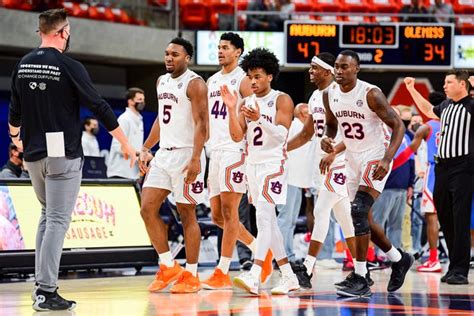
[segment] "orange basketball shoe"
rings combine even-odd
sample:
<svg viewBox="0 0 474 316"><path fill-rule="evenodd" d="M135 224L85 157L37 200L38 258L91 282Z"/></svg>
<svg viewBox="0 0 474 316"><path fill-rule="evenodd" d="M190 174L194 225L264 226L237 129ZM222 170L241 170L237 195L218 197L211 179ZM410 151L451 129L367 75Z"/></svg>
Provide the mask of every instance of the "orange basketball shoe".
<svg viewBox="0 0 474 316"><path fill-rule="evenodd" d="M178 263L179 262L174 261L174 267L168 267L160 263L160 269L155 273L155 278L152 282L148 287L149 292L159 292L165 288L171 283L177 280L180 276L184 270Z"/></svg>
<svg viewBox="0 0 474 316"><path fill-rule="evenodd" d="M183 271L176 283L171 287L170 292L173 293L195 293L199 291L201 287L201 284L199 278L195 276L190 272L185 270L186 271Z"/></svg>
<svg viewBox="0 0 474 316"><path fill-rule="evenodd" d="M215 290L232 289L232 283L229 274L225 274L218 268L216 268L213 274L206 280L201 282L202 284L202 288L211 290Z"/></svg>
<svg viewBox="0 0 474 316"><path fill-rule="evenodd" d="M268 280L271 275L273 271L273 265L272 260L273 262L273 256L271 250L269 250L267 254L264 262L262 267L261 278L261 284L263 284Z"/></svg>

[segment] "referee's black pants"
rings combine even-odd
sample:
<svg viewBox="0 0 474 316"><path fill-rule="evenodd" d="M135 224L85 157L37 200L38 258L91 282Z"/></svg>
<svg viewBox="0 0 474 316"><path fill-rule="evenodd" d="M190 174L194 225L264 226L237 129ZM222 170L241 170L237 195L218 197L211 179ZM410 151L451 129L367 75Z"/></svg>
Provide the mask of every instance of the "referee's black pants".
<svg viewBox="0 0 474 316"><path fill-rule="evenodd" d="M449 265L449 271L453 273L459 273L467 277L470 266L470 250L471 246L470 239L471 207L473 193L474 167L474 156L466 156L446 159L442 159L436 164L435 171L434 203L436 208L440 225L445 237L449 253L450 264Z"/></svg>

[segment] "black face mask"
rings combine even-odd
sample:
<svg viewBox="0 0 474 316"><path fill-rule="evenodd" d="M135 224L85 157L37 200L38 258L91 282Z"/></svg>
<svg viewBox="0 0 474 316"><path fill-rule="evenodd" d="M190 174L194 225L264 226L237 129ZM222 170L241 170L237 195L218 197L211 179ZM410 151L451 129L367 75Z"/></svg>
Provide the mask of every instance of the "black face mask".
<svg viewBox="0 0 474 316"><path fill-rule="evenodd" d="M65 47L63 51L63 53L67 52L69 50L70 42L71 35L69 35L66 41Z"/></svg>
<svg viewBox="0 0 474 316"><path fill-rule="evenodd" d="M414 123L411 128L415 133L420 127L422 125L419 123Z"/></svg>
<svg viewBox="0 0 474 316"><path fill-rule="evenodd" d="M410 123L410 120L402 120L403 124L404 124L405 128L409 128L408 127Z"/></svg>
<svg viewBox="0 0 474 316"><path fill-rule="evenodd" d="M99 131L99 128L97 127L93 128L89 131L94 135L98 135Z"/></svg>
<svg viewBox="0 0 474 316"><path fill-rule="evenodd" d="M135 104L135 108L139 111L143 111L146 105L144 102L136 102Z"/></svg>
<svg viewBox="0 0 474 316"><path fill-rule="evenodd" d="M19 152L18 157L19 159L23 160L24 154L23 152Z"/></svg>

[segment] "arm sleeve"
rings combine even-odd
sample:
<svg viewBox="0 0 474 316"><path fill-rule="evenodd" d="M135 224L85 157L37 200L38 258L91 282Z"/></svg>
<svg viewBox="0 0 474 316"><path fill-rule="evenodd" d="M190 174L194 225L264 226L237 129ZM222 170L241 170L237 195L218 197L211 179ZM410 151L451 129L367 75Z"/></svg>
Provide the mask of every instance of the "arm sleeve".
<svg viewBox="0 0 474 316"><path fill-rule="evenodd" d="M414 153L412 149L408 146L407 147L407 148L402 151L393 161L392 171L396 169L405 163L409 160L411 155Z"/></svg>
<svg viewBox="0 0 474 316"><path fill-rule="evenodd" d="M263 130L267 132L270 136L271 137L279 141L283 141L283 143L288 135L288 129L281 125L275 125L270 123L261 116L260 117L258 121L257 120L258 125L262 127Z"/></svg>
<svg viewBox="0 0 474 316"><path fill-rule="evenodd" d="M115 115L109 104L102 98L94 87L88 73L87 72L83 65L78 62L68 62L67 67L70 73L70 79L77 90L78 95L81 105L85 106L90 109L99 120L107 129L109 131L116 129L119 125Z"/></svg>
<svg viewBox="0 0 474 316"><path fill-rule="evenodd" d="M8 120L11 125L17 127L21 126L21 107L20 103L16 86L16 78L18 66L18 64L17 64L12 74L11 81L11 98L9 108L9 115Z"/></svg>

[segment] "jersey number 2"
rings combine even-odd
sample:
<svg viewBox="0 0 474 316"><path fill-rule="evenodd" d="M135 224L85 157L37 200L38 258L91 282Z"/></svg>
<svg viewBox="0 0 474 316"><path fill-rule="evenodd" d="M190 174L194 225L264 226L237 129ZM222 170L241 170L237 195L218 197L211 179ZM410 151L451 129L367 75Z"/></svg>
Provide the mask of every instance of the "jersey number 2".
<svg viewBox="0 0 474 316"><path fill-rule="evenodd" d="M254 133L255 135L253 141L253 145L255 146L259 146L263 145L263 141L259 139L261 139L263 135L263 132L261 128L259 127L255 127L254 129Z"/></svg>

